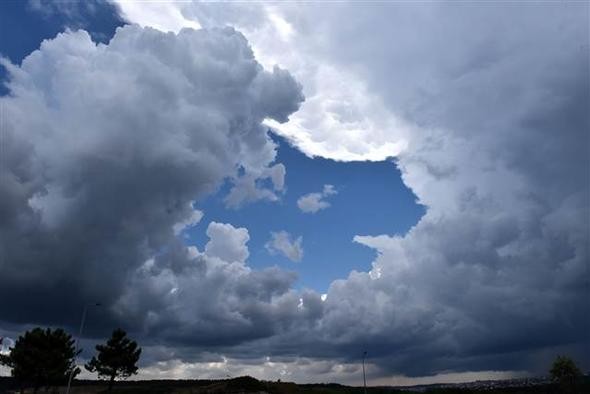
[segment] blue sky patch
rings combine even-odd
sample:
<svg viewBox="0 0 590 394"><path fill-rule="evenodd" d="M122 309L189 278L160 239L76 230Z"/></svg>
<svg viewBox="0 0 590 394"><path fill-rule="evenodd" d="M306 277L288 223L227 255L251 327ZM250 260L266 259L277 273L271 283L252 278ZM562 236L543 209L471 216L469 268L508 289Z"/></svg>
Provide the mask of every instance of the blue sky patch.
<svg viewBox="0 0 590 394"><path fill-rule="evenodd" d="M311 159L279 137L273 137L279 145L277 162L286 165L286 191L279 202L261 201L245 205L238 209L225 208L223 199L231 186L229 182L223 185L218 192L197 204L196 208L204 211L204 217L198 225L187 231L188 242L193 242L202 250L208 238L205 233L206 227L210 221L229 223L237 227L247 227L250 235L249 247L250 251L249 265L258 268L276 265L296 271L299 275L298 287L306 287L325 292L332 280L346 277L351 270L368 270L374 257L374 251L352 241L355 235L404 234L420 219L424 212L424 207L416 203L415 195L403 183L394 161L374 162L338 162L321 158ZM271 255L265 247L273 232L286 231L296 238L302 235L304 255L301 261L294 262L279 254ZM337 193L326 197L331 206L315 213L303 213L297 205L297 199L306 194L321 191L326 184L333 185Z"/></svg>

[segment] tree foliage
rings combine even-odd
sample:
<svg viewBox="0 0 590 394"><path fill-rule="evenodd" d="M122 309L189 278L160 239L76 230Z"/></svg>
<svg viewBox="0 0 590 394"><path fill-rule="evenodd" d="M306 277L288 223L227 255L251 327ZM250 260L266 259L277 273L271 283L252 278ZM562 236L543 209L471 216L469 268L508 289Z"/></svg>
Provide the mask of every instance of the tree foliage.
<svg viewBox="0 0 590 394"><path fill-rule="evenodd" d="M36 391L39 387L46 386L46 387L64 384L72 372L74 376L81 371L75 365L75 358L77 354L74 339L62 329L50 329L34 328L18 338L8 354L1 357L0 362L10 368L12 376L24 383L32 385Z"/></svg>
<svg viewBox="0 0 590 394"><path fill-rule="evenodd" d="M551 377L554 382L559 383L565 393L573 390L577 382L582 375L580 370L572 359L566 356L557 356L553 363L550 371Z"/></svg>
<svg viewBox="0 0 590 394"><path fill-rule="evenodd" d="M84 367L91 372L97 372L99 378L109 378L109 389L112 388L113 381L117 378L126 378L137 373L138 368L137 365L141 352L141 348L139 348L136 342L131 340L126 336L126 332L121 329L116 329L105 345L96 345L97 354Z"/></svg>
<svg viewBox="0 0 590 394"><path fill-rule="evenodd" d="M552 365L550 372L552 380L559 382L570 381L574 380L582 375L580 370L572 359L566 356L557 356Z"/></svg>

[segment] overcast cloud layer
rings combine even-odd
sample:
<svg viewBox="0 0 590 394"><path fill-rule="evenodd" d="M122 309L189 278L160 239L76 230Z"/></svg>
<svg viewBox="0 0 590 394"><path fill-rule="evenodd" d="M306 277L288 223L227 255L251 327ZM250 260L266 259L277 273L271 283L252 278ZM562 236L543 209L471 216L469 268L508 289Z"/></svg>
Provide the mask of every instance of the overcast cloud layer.
<svg viewBox="0 0 590 394"><path fill-rule="evenodd" d="M6 64L11 73L10 96L2 98L4 116L0 194L1 296L23 300L4 309L3 320L12 323L73 323L78 299L104 299L112 322L133 321L131 329L151 346L145 354L153 372L229 368L222 354L258 366L269 355L286 371L305 371L298 376L325 377L356 375L363 348L371 354L371 376L422 375L446 371L516 370L543 371L556 352L570 352L587 369L589 337L589 121L588 4L500 5L382 5L334 4L302 7L187 4L168 5L156 24L158 13L125 9L134 3L122 3L123 15L133 22L173 31L188 23L207 27L230 24L245 32L261 58L291 65L303 88L283 69L262 70L243 36L232 29L182 30L178 35L132 26L121 28L109 45L94 45L84 32L66 33L46 42L19 67ZM341 160L379 160L395 155L404 181L428 211L407 235L360 234L353 240L377 251L371 272L352 272L347 279L334 281L325 297L313 291L293 291L294 274L275 268L255 272L248 267L248 230L223 223L208 223L209 242L201 252L176 236L184 225L203 225L191 202L214 189L225 176L235 180L225 204L234 208L258 199L277 200L284 187L285 168L274 162L276 148L260 124L266 117L284 123L303 101L302 88L309 100L284 126L269 122L306 154ZM270 179L270 188L262 189L256 179ZM276 45L269 41L267 29L275 29Z"/></svg>

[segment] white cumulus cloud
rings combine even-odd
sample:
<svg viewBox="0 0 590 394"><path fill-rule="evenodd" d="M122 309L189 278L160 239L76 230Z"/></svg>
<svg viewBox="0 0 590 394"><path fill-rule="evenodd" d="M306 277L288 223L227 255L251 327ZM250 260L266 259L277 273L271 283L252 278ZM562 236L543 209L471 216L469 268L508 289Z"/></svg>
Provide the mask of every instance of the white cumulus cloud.
<svg viewBox="0 0 590 394"><path fill-rule="evenodd" d="M302 244L303 240L302 236L295 238L292 235L285 231L281 231L277 232L271 232L271 238L265 245L266 249L272 254L281 254L283 255L292 261L299 262L303 257L303 248Z"/></svg>
<svg viewBox="0 0 590 394"><path fill-rule="evenodd" d="M236 262L244 263L249 255L247 244L249 240L249 234L247 229L243 228L236 228L229 224L211 222L208 227L206 233L210 240L205 246L205 254L210 257L216 257L229 262Z"/></svg>
<svg viewBox="0 0 590 394"><path fill-rule="evenodd" d="M302 212L309 213L315 213L326 208L330 207L330 203L324 199L332 195L337 194L337 192L333 185L326 184L321 192L316 192L307 194L300 197L297 201L297 205Z"/></svg>

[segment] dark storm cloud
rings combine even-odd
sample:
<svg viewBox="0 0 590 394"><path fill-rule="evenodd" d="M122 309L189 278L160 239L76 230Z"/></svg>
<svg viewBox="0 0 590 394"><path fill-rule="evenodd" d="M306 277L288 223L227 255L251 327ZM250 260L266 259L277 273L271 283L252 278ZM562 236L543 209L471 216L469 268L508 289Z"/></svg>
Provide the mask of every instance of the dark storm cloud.
<svg viewBox="0 0 590 394"><path fill-rule="evenodd" d="M355 240L379 251L371 273L352 274L347 280L334 282L329 292L322 321L327 341L343 349L368 347L383 369L418 374L447 370L532 368L535 357L548 359L564 345L586 363L590 362L584 354L590 338L588 265L590 181L588 15L588 4L540 4L536 5L460 5L436 4L425 6L392 5L371 7L335 6L326 14L324 5L310 9L286 9L291 21L304 21L294 27L311 36L322 34L324 40L310 44L324 60L354 69L367 80L372 92L384 99L390 110L421 126L409 140L409 148L397 158L405 182L429 211L405 237L359 237Z"/></svg>
<svg viewBox="0 0 590 394"><path fill-rule="evenodd" d="M176 245L178 228L198 220L200 214L192 209L193 201L214 190L224 178L236 176L239 166L254 174L267 174L275 156L275 146L260 123L267 116L283 122L302 100L299 86L287 72L277 68L268 73L257 63L244 37L232 29L185 30L176 35L130 25L119 29L108 45L95 44L85 31L67 32L45 42L18 66L3 62L10 74L9 95L2 98L2 165L0 169L0 298L16 300L3 307L2 321L25 323L74 324L83 303L101 301L109 311L131 284L141 278L138 269L147 261L164 252L179 270L186 259ZM277 287L271 278L263 277L260 282L270 284L272 293ZM111 324L118 316L112 312L104 324ZM277 275L281 283L287 279L282 273ZM168 307L163 300L158 300L162 308Z"/></svg>
<svg viewBox="0 0 590 394"><path fill-rule="evenodd" d="M358 361L359 349L368 349L383 373L426 374L445 370L542 369L557 352L567 350L587 366L589 294L588 264L590 179L589 120L588 5L579 3L502 5L398 4L359 7L357 3L299 7L287 5L272 9L291 23L304 55L339 69L353 70L392 112L417 125L408 138L408 148L396 159L404 180L429 211L406 236L359 236L355 240L378 251L371 273L353 273L345 281L334 281L320 309L321 318L304 327L240 348L248 354L264 353ZM223 13L208 13L207 25L224 23Z"/></svg>

